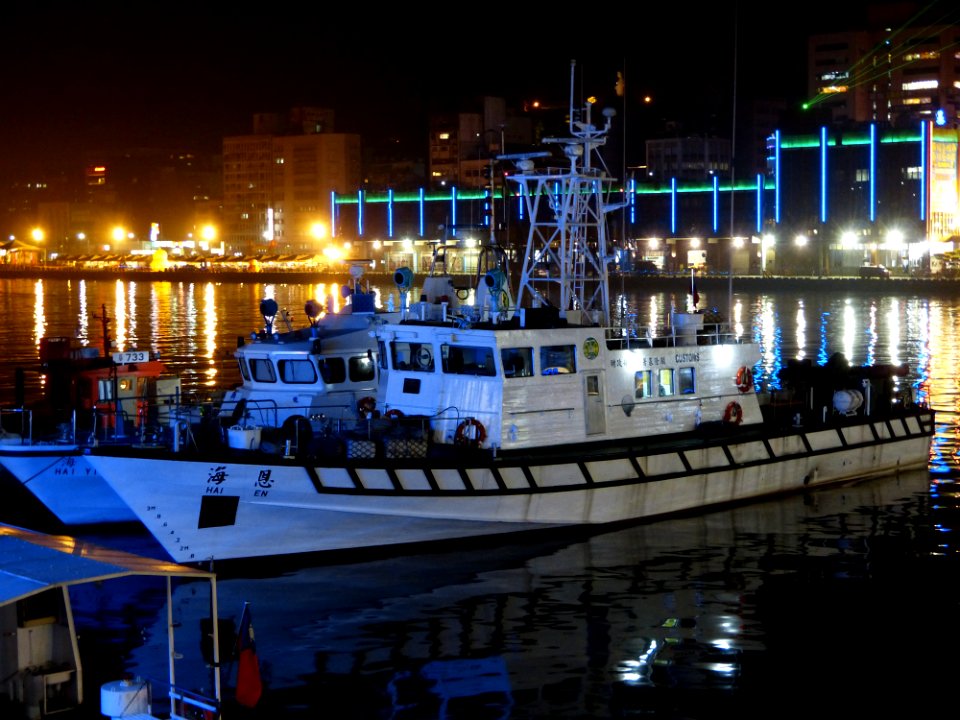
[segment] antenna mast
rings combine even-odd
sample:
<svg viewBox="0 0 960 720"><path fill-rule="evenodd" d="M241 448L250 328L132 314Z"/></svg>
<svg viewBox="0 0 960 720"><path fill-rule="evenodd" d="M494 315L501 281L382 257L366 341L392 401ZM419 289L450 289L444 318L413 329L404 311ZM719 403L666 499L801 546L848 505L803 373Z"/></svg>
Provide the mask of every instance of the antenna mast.
<svg viewBox="0 0 960 720"><path fill-rule="evenodd" d="M582 323L610 325L610 303L608 281L608 265L612 259L608 254L606 214L617 208L607 202L615 179L608 176L601 163L593 167L593 155L605 144L616 110L604 109L605 124L601 129L591 123L592 102L589 98L581 111L574 112L574 60L571 68L569 138L544 138L543 143L560 145L569 164L565 167L535 170L533 159L551 155L546 152L500 156L516 162L519 172L510 177L518 186L530 224L520 277L517 304L522 307L526 298L532 306L546 304L558 307L563 318L569 310L583 311Z"/></svg>

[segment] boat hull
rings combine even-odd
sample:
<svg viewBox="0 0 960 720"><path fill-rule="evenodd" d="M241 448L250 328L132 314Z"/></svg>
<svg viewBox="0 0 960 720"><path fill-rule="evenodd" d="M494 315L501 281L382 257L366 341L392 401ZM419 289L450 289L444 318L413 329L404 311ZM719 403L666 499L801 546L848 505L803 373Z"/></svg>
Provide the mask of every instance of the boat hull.
<svg viewBox="0 0 960 720"><path fill-rule="evenodd" d="M0 463L63 524L69 526L108 523L137 523L138 517L89 463L76 445L35 445L0 445Z"/></svg>
<svg viewBox="0 0 960 720"><path fill-rule="evenodd" d="M862 420L814 429L744 429L715 438L694 433L631 445L569 446L499 457L479 452L426 459L356 460L305 463L243 451L206 457L166 454L148 457L96 451L87 459L175 560L185 563L409 544L568 526L588 526L643 520L926 467L934 425L934 412L922 409L896 418Z"/></svg>

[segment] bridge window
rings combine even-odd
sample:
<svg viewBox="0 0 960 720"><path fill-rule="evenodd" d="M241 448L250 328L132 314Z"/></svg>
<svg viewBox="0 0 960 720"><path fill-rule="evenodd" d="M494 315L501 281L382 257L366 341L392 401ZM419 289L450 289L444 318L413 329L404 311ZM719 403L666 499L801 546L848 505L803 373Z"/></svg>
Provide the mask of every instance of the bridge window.
<svg viewBox="0 0 960 720"><path fill-rule="evenodd" d="M368 355L349 357L349 372L350 380L354 382L368 382L374 380L375 376L375 364L372 358Z"/></svg>
<svg viewBox="0 0 960 720"><path fill-rule="evenodd" d="M435 366L432 345L423 343L400 341L391 342L392 360L392 365L395 369L420 372L435 372Z"/></svg>
<svg viewBox="0 0 960 720"><path fill-rule="evenodd" d="M496 372L493 350L487 347L475 346L449 345L444 344L440 347L443 373L466 375L495 376Z"/></svg>
<svg viewBox="0 0 960 720"><path fill-rule="evenodd" d="M533 353L532 348L505 348L501 350L501 358L505 377L528 377L533 375Z"/></svg>
<svg viewBox="0 0 960 720"><path fill-rule="evenodd" d="M258 358L254 358L250 360L251 372L254 382L275 383L277 379L273 364L269 359Z"/></svg>
<svg viewBox="0 0 960 720"><path fill-rule="evenodd" d="M282 382L293 384L311 384L316 382L317 378L317 374L313 364L308 358L301 360L282 360L278 361L278 369Z"/></svg>
<svg viewBox="0 0 960 720"><path fill-rule="evenodd" d="M320 361L320 370L323 381L327 384L339 384L346 381L346 366L342 357L328 357Z"/></svg>
<svg viewBox="0 0 960 720"><path fill-rule="evenodd" d="M575 355L575 345L564 345L562 346L543 346L540 350L540 360L541 374L546 375L569 374L576 372Z"/></svg>

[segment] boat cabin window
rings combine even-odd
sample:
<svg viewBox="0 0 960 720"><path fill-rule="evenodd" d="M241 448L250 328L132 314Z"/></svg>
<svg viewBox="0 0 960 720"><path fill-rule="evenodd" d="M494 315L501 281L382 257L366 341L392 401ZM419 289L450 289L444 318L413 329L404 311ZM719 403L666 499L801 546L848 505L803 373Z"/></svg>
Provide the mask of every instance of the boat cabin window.
<svg viewBox="0 0 960 720"><path fill-rule="evenodd" d="M316 382L317 378L317 374L312 362L306 358L302 360L279 360L277 364L279 372L282 382L293 384L311 384Z"/></svg>
<svg viewBox="0 0 960 720"><path fill-rule="evenodd" d="M113 382L108 378L102 378L98 380L98 399L106 401L112 400L114 396L113 389Z"/></svg>
<svg viewBox="0 0 960 720"><path fill-rule="evenodd" d="M654 397L653 388L652 370L643 370L635 373L635 399L642 399Z"/></svg>
<svg viewBox="0 0 960 720"><path fill-rule="evenodd" d="M547 375L568 374L576 372L575 355L575 345L564 345L562 346L543 346L540 350L540 359L541 375Z"/></svg>
<svg viewBox="0 0 960 720"><path fill-rule="evenodd" d="M501 358L505 377L528 377L533 375L533 349L529 348L505 348L501 350Z"/></svg>
<svg viewBox="0 0 960 720"><path fill-rule="evenodd" d="M320 370L324 383L329 384L337 384L345 382L346 378L346 365L341 357L328 357L321 360L319 363Z"/></svg>
<svg viewBox="0 0 960 720"><path fill-rule="evenodd" d="M678 380L678 390L679 394L691 394L695 393L695 369L692 367L680 367L677 372Z"/></svg>
<svg viewBox="0 0 960 720"><path fill-rule="evenodd" d="M375 376L375 364L372 355L368 355L349 357L349 377L352 382L366 382L374 380Z"/></svg>
<svg viewBox="0 0 960 720"><path fill-rule="evenodd" d="M673 368L663 368L658 371L659 394L661 397L668 396L676 395L675 380L675 372Z"/></svg>
<svg viewBox="0 0 960 720"><path fill-rule="evenodd" d="M395 341L390 343L392 356L392 364L395 369L422 372L434 372L435 368L432 346L428 344L402 341Z"/></svg>
<svg viewBox="0 0 960 720"><path fill-rule="evenodd" d="M441 364L444 373L464 375L496 376L496 371L493 350L487 347L442 344L441 349Z"/></svg>
<svg viewBox="0 0 960 720"><path fill-rule="evenodd" d="M269 359L257 358L250 359L250 368L253 380L258 382L273 383L277 381L276 375L273 364Z"/></svg>
<svg viewBox="0 0 960 720"><path fill-rule="evenodd" d="M241 375L244 381L250 381L251 379L247 364L242 358L238 358L238 364Z"/></svg>

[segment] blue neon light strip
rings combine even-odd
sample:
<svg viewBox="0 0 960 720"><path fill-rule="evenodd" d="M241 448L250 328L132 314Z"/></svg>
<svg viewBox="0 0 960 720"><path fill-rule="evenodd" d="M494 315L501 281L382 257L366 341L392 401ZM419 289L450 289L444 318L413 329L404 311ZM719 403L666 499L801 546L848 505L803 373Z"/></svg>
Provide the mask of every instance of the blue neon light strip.
<svg viewBox="0 0 960 720"><path fill-rule="evenodd" d="M628 201L630 210L629 215L631 224L636 224L636 194L635 196L636 180L632 177L628 184Z"/></svg>
<svg viewBox="0 0 960 720"><path fill-rule="evenodd" d="M712 230L715 234L718 232L719 212L719 179L716 175L713 177L712 198Z"/></svg>
<svg viewBox="0 0 960 720"><path fill-rule="evenodd" d="M330 197L331 199L331 209L330 214L331 220L330 225L331 227L330 234L332 238L337 237L336 230L337 232L337 212L336 191L331 191Z"/></svg>
<svg viewBox="0 0 960 720"><path fill-rule="evenodd" d="M780 194L781 182L781 136L778 129L775 133L774 164L775 180L775 202L774 213L775 223L779 225L781 218L781 198Z"/></svg>
<svg viewBox="0 0 960 720"><path fill-rule="evenodd" d="M675 177L671 179L671 234L676 234L677 216L677 182Z"/></svg>
<svg viewBox="0 0 960 720"><path fill-rule="evenodd" d="M919 212L921 221L926 221L926 200L929 180L928 175L928 137L927 128L930 126L925 122L921 120L920 131L920 163L921 169L920 194L920 203Z"/></svg>
<svg viewBox="0 0 960 720"><path fill-rule="evenodd" d="M762 173L757 173L756 180L757 184L756 195L756 231L759 235L762 231L763 225L763 203L764 181Z"/></svg>
<svg viewBox="0 0 960 720"><path fill-rule="evenodd" d="M394 193L391 188L388 192L388 237L393 238L394 234Z"/></svg>
<svg viewBox="0 0 960 720"><path fill-rule="evenodd" d="M871 123L870 128L869 167L869 201L868 216L871 223L875 222L876 218L876 128L875 124Z"/></svg>
<svg viewBox="0 0 960 720"><path fill-rule="evenodd" d="M419 236L424 238L425 234L425 192L424 188L420 188L419 193Z"/></svg>
<svg viewBox="0 0 960 720"><path fill-rule="evenodd" d="M451 188L450 202L451 200L451 221L453 228L452 234L456 236L457 214L457 202L456 204L457 194L456 188L455 186Z"/></svg>
<svg viewBox="0 0 960 720"><path fill-rule="evenodd" d="M827 219L827 130L825 126L821 127L820 138L821 161L820 176L820 219L821 223L826 223Z"/></svg>
<svg viewBox="0 0 960 720"><path fill-rule="evenodd" d="M358 193L358 207L357 216L358 236L362 237L364 233L363 225L364 215L364 191L360 190Z"/></svg>

